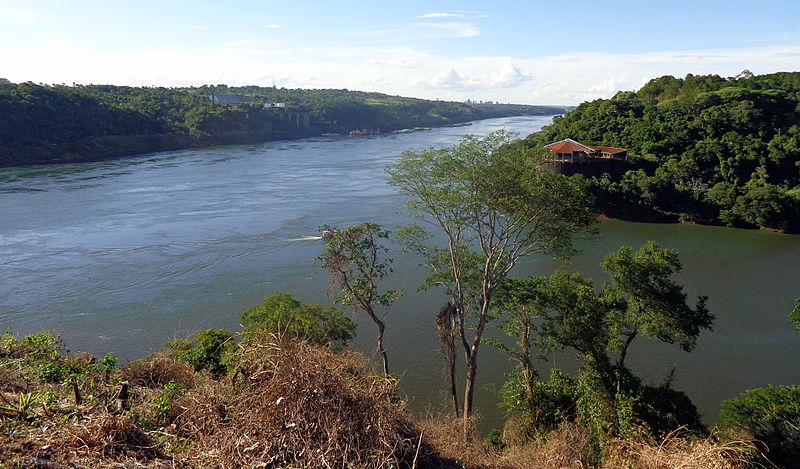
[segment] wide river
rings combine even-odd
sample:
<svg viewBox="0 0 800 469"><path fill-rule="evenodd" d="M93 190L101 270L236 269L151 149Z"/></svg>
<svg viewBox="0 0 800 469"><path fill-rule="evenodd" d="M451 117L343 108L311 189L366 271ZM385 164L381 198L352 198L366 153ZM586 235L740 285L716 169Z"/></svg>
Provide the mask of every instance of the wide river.
<svg viewBox="0 0 800 469"><path fill-rule="evenodd" d="M452 145L467 133L482 136L501 127L527 135L551 121L545 117L516 117L475 122L472 126L366 138L322 138L169 152L88 163L0 169L0 329L23 334L47 328L62 336L69 348L102 355L112 350L126 361L156 351L162 342L207 328L237 329L240 312L276 291L286 291L307 302L327 303L327 280L314 263L323 243L311 238L320 224L344 226L370 220L390 228L407 222L401 197L387 184L384 170L405 150ZM800 236L714 227L602 221L598 238L577 243L582 252L571 266L601 280L598 261L621 245L639 246L650 238L679 251L685 268L680 278L692 298L706 294L716 319L713 332L703 332L695 352L685 354L676 347L639 340L629 353L629 364L648 382L660 384L674 367L674 387L687 392L710 423L716 421L720 401L759 385L800 383L800 338L787 317L800 293ZM416 291L424 275L416 260L396 253L395 271L388 285L405 288L407 295L394 306L387 324L389 362L416 410L435 409L442 400L443 364L436 351L435 315L444 300L439 293ZM480 362L477 410L484 415L483 429L501 424L492 386L501 384L510 366L504 358L485 344ZM549 274L558 264L542 256L525 260L514 275ZM356 345L370 354L374 335L372 324L360 317ZM575 358L566 354L553 357L558 366L575 369Z"/></svg>

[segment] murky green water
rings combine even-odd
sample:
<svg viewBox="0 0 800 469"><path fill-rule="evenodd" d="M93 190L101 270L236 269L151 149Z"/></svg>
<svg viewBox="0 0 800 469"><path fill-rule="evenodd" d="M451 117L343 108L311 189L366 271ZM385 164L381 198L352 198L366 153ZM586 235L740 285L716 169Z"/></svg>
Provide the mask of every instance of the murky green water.
<svg viewBox="0 0 800 469"><path fill-rule="evenodd" d="M466 127L371 138L325 138L163 153L92 163L0 169L0 328L26 333L45 328L58 332L73 350L87 350L99 355L113 350L127 360L155 350L166 340L208 327L237 329L239 313L275 291L287 291L308 302L326 302L327 281L313 261L323 245L309 238L322 223L344 226L370 220L391 227L404 222L402 200L385 182L384 170L405 150L454 144L465 132L480 135L505 127L525 135L548 123L546 117L492 119ZM709 295L709 305L717 317L714 332L702 334L697 350L688 355L672 347L642 342L635 344L628 362L649 381L660 382L673 366L676 370L675 387L687 392L711 421L716 417L719 401L752 387L773 384L800 383L800 341L787 316L800 292L800 236L699 226L638 224L606 221L597 240L580 242L583 253L572 266L599 278L598 260L622 244L637 246L651 238L680 251L685 268L682 279L691 295ZM392 284L406 289L409 295L399 301L390 316L387 335L391 366L402 375L402 386L413 398L413 407L423 409L440 399L443 380L441 360L437 357L433 320L444 299L434 292L416 293L422 274L414 259L398 257ZM500 383L507 368L506 360L485 346L479 372L482 384ZM478 410L486 416L487 426L500 422L495 397L484 388L478 394ZM555 266L549 259L531 258L522 264L515 275L550 273ZM369 323L361 320L356 345L369 352L373 333ZM573 367L575 360L566 355L555 358L559 365Z"/></svg>

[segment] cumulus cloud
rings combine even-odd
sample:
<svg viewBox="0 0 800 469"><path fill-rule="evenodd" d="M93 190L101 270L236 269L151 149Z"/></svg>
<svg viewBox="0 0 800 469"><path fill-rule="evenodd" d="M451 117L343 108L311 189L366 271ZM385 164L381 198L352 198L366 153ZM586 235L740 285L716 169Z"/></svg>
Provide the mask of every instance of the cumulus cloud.
<svg viewBox="0 0 800 469"><path fill-rule="evenodd" d="M415 85L433 89L460 90L464 91L514 88L534 78L532 74L517 67L512 61L508 60L487 74L475 75L464 75L451 68L442 70L428 80L416 80Z"/></svg>

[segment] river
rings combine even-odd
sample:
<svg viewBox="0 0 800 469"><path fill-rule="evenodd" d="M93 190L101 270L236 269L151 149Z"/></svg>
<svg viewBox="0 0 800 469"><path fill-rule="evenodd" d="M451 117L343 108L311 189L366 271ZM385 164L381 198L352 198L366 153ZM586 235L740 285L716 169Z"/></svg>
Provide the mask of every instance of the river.
<svg viewBox="0 0 800 469"><path fill-rule="evenodd" d="M307 302L327 303L327 281L314 262L322 247L321 240L308 239L320 224L344 226L370 220L390 228L406 222L401 197L386 182L385 170L404 150L453 145L467 132L479 136L504 127L523 136L550 122L548 117L517 117L479 121L468 127L435 129L410 134L355 138L333 137L168 152L85 163L0 169L0 329L23 334L46 328L60 334L69 348L102 355L112 350L126 361L157 350L162 342L207 328L238 329L239 313L276 291L286 291ZM764 385L800 383L800 339L787 317L800 293L800 236L714 227L602 221L598 238L577 243L582 252L571 266L601 280L598 264L602 256L625 244L637 247L650 238L680 251L685 270L680 277L690 296L709 295L709 307L717 317L713 332L703 332L694 353L682 352L675 347L639 340L630 351L628 363L648 382L659 383L675 368L674 388L687 392L710 423L717 419L719 402L747 389ZM387 324L388 358L415 410L433 408L442 400L443 364L436 352L434 317L444 299L436 292L416 292L424 273L414 259L396 254L395 271L387 286L404 288L408 294L394 306ZM477 410L484 415L484 428L499 425L501 417L490 385L501 383L509 363L486 345L480 362ZM514 275L549 274L557 265L550 259L538 257L524 260ZM374 334L371 324L360 317L356 346L370 353ZM553 357L558 365L573 369L576 361L567 354Z"/></svg>

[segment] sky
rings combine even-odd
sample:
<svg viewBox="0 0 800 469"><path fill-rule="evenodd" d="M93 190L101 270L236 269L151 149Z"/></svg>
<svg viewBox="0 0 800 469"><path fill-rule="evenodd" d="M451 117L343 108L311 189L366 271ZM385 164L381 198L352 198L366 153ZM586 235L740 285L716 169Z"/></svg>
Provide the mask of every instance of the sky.
<svg viewBox="0 0 800 469"><path fill-rule="evenodd" d="M746 69L756 74L800 70L800 1L749 0L591 1L429 1L407 0L389 2L289 0L278 1L234 0L0 0L0 76L13 82L103 84L158 86L197 86L205 84L254 85L293 88L343 88L430 99L492 101L531 104L574 105L597 98L607 98L622 90L635 90L651 79L664 75L711 74L734 76Z"/></svg>

